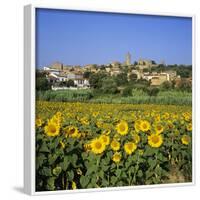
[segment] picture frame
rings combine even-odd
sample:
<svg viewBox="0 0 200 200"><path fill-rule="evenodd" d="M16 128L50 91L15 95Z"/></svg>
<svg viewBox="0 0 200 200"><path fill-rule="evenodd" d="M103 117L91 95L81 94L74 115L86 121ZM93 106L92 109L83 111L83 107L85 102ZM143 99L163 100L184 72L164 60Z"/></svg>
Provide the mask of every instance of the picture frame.
<svg viewBox="0 0 200 200"><path fill-rule="evenodd" d="M150 13L146 12L138 12L130 10L103 9L95 8L91 9L86 7L85 8L71 7L55 7L40 5L29 5L24 7L24 84L24 150L24 188L26 193L32 195L60 194L66 193L83 192L107 191L112 190L137 189L154 188L158 187L190 186L195 184L195 104L196 106L195 97L195 15L159 13L154 12ZM186 17L191 18L192 24L192 39L191 43L192 47L192 98L191 100L192 104L191 108L192 112L192 139L191 143L192 153L192 161L191 165L192 169L191 182L175 183L168 183L144 185L125 186L109 187L95 188L72 190L39 191L36 191L36 133L35 121L36 117L36 87L35 89L36 81L36 54L37 50L36 39L36 15L37 9L59 10L63 11L86 12L112 14L121 14L152 16L180 17Z"/></svg>

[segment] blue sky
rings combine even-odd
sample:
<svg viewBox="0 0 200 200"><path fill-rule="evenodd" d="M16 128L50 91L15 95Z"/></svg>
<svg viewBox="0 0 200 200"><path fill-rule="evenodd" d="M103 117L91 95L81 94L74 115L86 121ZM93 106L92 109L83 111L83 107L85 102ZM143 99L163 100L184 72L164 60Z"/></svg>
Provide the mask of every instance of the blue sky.
<svg viewBox="0 0 200 200"><path fill-rule="evenodd" d="M135 15L93 12L86 12L46 9L37 9L36 18L36 66L40 67L49 65L56 61L71 65L100 64L107 64L113 61L117 61L124 62L126 53L130 51L132 58L132 63L140 58L154 60L158 63L163 60L168 64L192 64L192 22L191 18L154 16L144 15Z"/></svg>

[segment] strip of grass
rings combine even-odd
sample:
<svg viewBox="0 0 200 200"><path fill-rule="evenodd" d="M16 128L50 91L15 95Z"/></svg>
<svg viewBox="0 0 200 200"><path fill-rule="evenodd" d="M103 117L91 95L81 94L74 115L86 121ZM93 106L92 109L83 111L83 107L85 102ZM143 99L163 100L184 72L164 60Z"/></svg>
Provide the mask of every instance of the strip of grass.
<svg viewBox="0 0 200 200"><path fill-rule="evenodd" d="M119 94L95 94L90 90L69 90L55 91L50 90L46 91L40 91L36 92L37 100L46 101L72 102L82 102L103 103L118 103L139 104L157 104L162 105L160 104L169 105L192 105L192 93L188 92L178 91L174 90L166 91L160 91L156 97L153 96L151 97L141 90L133 90L132 96L124 97L123 97Z"/></svg>

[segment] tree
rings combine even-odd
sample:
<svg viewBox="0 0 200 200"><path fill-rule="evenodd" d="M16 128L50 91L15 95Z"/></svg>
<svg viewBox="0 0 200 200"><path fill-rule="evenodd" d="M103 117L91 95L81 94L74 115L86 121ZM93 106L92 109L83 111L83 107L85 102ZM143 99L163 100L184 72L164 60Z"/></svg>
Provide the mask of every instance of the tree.
<svg viewBox="0 0 200 200"><path fill-rule="evenodd" d="M121 73L119 74L115 77L115 81L118 87L119 86L126 85L128 83L127 74L125 73Z"/></svg>
<svg viewBox="0 0 200 200"><path fill-rule="evenodd" d="M42 90L40 91L49 90L51 87L51 85L46 78L47 77L36 77L36 90Z"/></svg>
<svg viewBox="0 0 200 200"><path fill-rule="evenodd" d="M166 81L162 83L161 87L166 90L172 89L173 85L172 82L168 81Z"/></svg>
<svg viewBox="0 0 200 200"><path fill-rule="evenodd" d="M128 86L124 88L122 92L122 96L127 97L128 96L132 96L132 89L134 89L130 86Z"/></svg>
<svg viewBox="0 0 200 200"><path fill-rule="evenodd" d="M114 94L118 92L117 85L114 79L110 77L105 77L102 82L102 86L101 89L103 93L108 94Z"/></svg>
<svg viewBox="0 0 200 200"><path fill-rule="evenodd" d="M70 79L67 81L67 87L74 87L74 81Z"/></svg>
<svg viewBox="0 0 200 200"><path fill-rule="evenodd" d="M159 88L150 87L146 88L147 95L148 94L151 98L151 96L157 96L159 92Z"/></svg>
<svg viewBox="0 0 200 200"><path fill-rule="evenodd" d="M90 71L85 71L83 75L83 79L84 78L88 79L90 77L91 73Z"/></svg>
<svg viewBox="0 0 200 200"><path fill-rule="evenodd" d="M89 82L92 88L93 87L95 89L100 89L102 86L102 81L106 76L107 78L107 74L105 73L99 72L101 73L92 73L89 78Z"/></svg>
<svg viewBox="0 0 200 200"><path fill-rule="evenodd" d="M189 81L185 81L183 80L178 83L180 84L177 84L177 88L183 91L186 91L191 92L192 90L192 83Z"/></svg>
<svg viewBox="0 0 200 200"><path fill-rule="evenodd" d="M156 64L157 63L153 60L152 59L152 64Z"/></svg>

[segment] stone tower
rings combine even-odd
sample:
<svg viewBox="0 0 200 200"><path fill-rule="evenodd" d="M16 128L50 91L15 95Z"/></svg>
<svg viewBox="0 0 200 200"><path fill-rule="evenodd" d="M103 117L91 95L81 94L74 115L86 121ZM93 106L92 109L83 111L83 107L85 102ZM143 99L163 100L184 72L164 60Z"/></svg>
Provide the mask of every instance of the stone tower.
<svg viewBox="0 0 200 200"><path fill-rule="evenodd" d="M126 56L126 60L125 63L127 66L131 65L131 54L128 52Z"/></svg>

